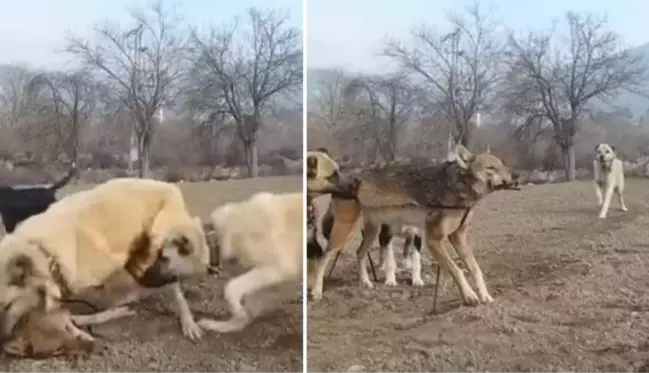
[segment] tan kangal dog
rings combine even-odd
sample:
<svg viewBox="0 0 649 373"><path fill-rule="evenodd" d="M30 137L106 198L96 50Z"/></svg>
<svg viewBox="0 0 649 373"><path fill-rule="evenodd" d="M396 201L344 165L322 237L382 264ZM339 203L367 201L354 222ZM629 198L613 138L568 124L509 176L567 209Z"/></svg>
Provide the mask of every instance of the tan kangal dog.
<svg viewBox="0 0 649 373"><path fill-rule="evenodd" d="M602 143L595 146L596 157L593 162L593 172L597 198L600 209L599 218L603 219L606 218L609 208L613 193L617 194L621 210L627 212L627 208L624 202L623 194L625 183L624 171L622 161L616 157L615 151L615 147Z"/></svg>
<svg viewBox="0 0 649 373"><path fill-rule="evenodd" d="M124 289L115 306L140 299L168 283L175 297L184 334L193 339L201 336L201 329L194 321L178 281L190 275L206 272L209 261L209 253L200 221L190 216L179 188L171 183L143 179L126 178L112 180L88 190L65 197L51 206L47 211L29 218L19 225L13 233L4 237L0 243L0 304L3 310L0 314L0 336L5 343L21 333L16 327L24 317L37 319L43 315L56 315L66 320L65 329L75 338L93 342L93 337L74 324L102 322L133 313L127 308L117 307L80 320L59 313L62 302L90 289L107 285L116 274L127 271L138 280L137 285ZM39 324L34 320L31 325Z"/></svg>
<svg viewBox="0 0 649 373"><path fill-rule="evenodd" d="M304 199L302 193L278 194L263 192L254 195L245 201L228 203L216 209L211 215L214 231L218 239L221 262L235 261L245 272L229 281L225 287L224 293L231 315L230 320L222 321L202 319L197 322L204 329L223 333L239 331L249 324L258 315L269 306L266 299L270 293L284 297L289 292L285 291L274 292L275 289L293 287L301 281L303 264L303 227Z"/></svg>
<svg viewBox="0 0 649 373"><path fill-rule="evenodd" d="M363 239L357 252L358 269L361 283L370 288L374 286L367 273L367 254L384 224L395 228L409 225L422 228L428 249L443 269L449 272L458 286L465 304L472 305L494 301L487 289L482 272L467 241L467 236L473 216L473 207L484 197L496 190L517 188L518 175L503 164L500 159L490 154L474 154L459 144L455 150L455 161L423 167L411 165L392 165L364 171L362 176L363 182L360 195L363 223ZM478 293L472 289L462 271L452 259L445 247L447 240L451 243L473 277ZM323 260L318 269L316 282L311 292L314 299L322 298L322 281L327 260ZM378 203L367 200L363 196L363 189L377 197ZM329 259L333 258L333 252L341 249L330 245L325 255L331 252ZM386 272L394 269L385 263ZM391 280L389 274L385 280Z"/></svg>

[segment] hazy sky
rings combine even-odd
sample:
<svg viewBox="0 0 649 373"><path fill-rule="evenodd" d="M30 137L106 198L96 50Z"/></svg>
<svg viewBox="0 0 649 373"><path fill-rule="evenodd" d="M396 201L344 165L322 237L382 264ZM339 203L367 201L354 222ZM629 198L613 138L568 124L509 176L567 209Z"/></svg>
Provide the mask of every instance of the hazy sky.
<svg viewBox="0 0 649 373"><path fill-rule="evenodd" d="M474 1L468 0L307 0L307 23L308 65L312 67L342 67L354 71L365 71L380 70L386 66L382 60L374 55L386 34L397 36L407 35L411 26L423 22L430 24L438 23L444 32L447 10L462 7ZM543 28L551 24L552 19L560 19L568 10L607 13L611 28L623 36L626 43L632 45L639 45L649 42L649 23L646 18L649 13L649 2L645 0L536 0L532 1L514 0L486 0L480 2L490 6L496 19L516 30L524 30L530 27Z"/></svg>
<svg viewBox="0 0 649 373"><path fill-rule="evenodd" d="M0 63L26 63L38 67L62 67L70 60L69 56L57 54L55 50L63 46L65 38L72 32L79 36L87 36L93 24L103 20L119 21L128 19L130 9L144 8L152 2L149 0L0 0ZM188 21L197 26L224 21L228 22L238 15L244 16L249 6L289 10L293 26L301 27L301 0L187 0L183 1L172 0L168 3L177 5L178 13Z"/></svg>

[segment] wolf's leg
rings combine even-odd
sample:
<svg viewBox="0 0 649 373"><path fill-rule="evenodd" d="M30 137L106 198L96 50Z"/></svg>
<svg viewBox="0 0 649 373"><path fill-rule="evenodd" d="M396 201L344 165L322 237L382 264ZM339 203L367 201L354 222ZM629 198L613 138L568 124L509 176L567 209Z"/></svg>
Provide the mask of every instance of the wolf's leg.
<svg viewBox="0 0 649 373"><path fill-rule="evenodd" d="M449 240L454 247L460 258L466 265L474 281L477 288L480 301L484 303L491 303L494 299L489 293L486 286L482 272L467 241L467 235L466 228L463 227L449 236Z"/></svg>
<svg viewBox="0 0 649 373"><path fill-rule="evenodd" d="M275 286L286 280L286 276L282 270L272 267L257 267L229 281L225 288L225 298L229 305L230 311L232 315L228 321L219 321L205 318L198 321L198 325L204 329L224 333L239 331L249 324L251 318L242 303L242 298L248 294L252 294L264 288Z"/></svg>
<svg viewBox="0 0 649 373"><path fill-rule="evenodd" d="M386 276L385 283L386 286L397 286L396 275L396 264L394 255L393 244L392 246L394 236L391 227L386 224L381 224L378 236L382 261L382 268Z"/></svg>
<svg viewBox="0 0 649 373"><path fill-rule="evenodd" d="M606 218L607 214L610 204L613 192L614 187L613 189L612 181L608 180L606 184L606 188L603 201L600 212L599 217L600 219Z"/></svg>
<svg viewBox="0 0 649 373"><path fill-rule="evenodd" d="M367 222L366 223L363 229L363 238L359 247L357 250L357 262L359 275L361 284L370 289L374 287L373 283L370 279L367 271L368 257L368 253L374 240L379 232L378 227L371 223Z"/></svg>

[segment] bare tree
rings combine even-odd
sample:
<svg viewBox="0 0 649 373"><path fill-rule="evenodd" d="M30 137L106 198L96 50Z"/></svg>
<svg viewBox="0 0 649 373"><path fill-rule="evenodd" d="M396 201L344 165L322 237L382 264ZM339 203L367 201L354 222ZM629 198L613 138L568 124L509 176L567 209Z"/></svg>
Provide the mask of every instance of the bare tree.
<svg viewBox="0 0 649 373"><path fill-rule="evenodd" d="M0 78L0 118L2 125L11 128L16 128L19 124L20 120L32 109L31 102L32 97L28 89L29 83L33 78L35 73L26 67L20 66L9 65L4 67Z"/></svg>
<svg viewBox="0 0 649 373"><path fill-rule="evenodd" d="M44 99L43 104L49 115L43 115L44 120L48 122L44 124L54 135L58 148L62 150L71 161L77 161L81 132L89 123L95 107L97 96L97 87L88 73L83 71L69 73L46 73L37 75L30 81L29 88L31 92L44 91Z"/></svg>
<svg viewBox="0 0 649 373"><path fill-rule="evenodd" d="M309 106L309 115L320 124L329 129L334 128L341 124L345 119L345 115L348 114L346 108L345 92L345 87L349 84L350 80L341 70L332 71L332 75L315 83L316 87L313 92L313 104Z"/></svg>
<svg viewBox="0 0 649 373"><path fill-rule="evenodd" d="M252 8L248 12L251 30L249 35L242 34L238 25L219 29L212 28L207 35L200 35L194 31L192 38L194 69L200 72L203 77L204 92L210 92L214 103L223 100L224 106L217 109L224 111L233 118L237 128L237 133L245 151L247 168L251 177L258 176L258 159L257 136L263 116L268 108L269 104L277 95L295 89L302 89L302 58L301 35L299 30L287 24L288 16L274 11L262 11Z"/></svg>
<svg viewBox="0 0 649 373"><path fill-rule="evenodd" d="M466 15L449 15L452 31L445 34L436 33L431 26L423 25L412 31L413 47L409 48L401 42L393 40L387 41L384 51L385 55L394 59L407 71L416 73L425 83L434 107L440 108L454 128L454 139L456 143L468 144L471 136L471 120L476 112L484 110L497 83L499 58L502 48L495 37L496 25L490 19L489 15L477 3L466 9Z"/></svg>
<svg viewBox="0 0 649 373"><path fill-rule="evenodd" d="M152 6L148 14L135 11L131 13L134 24L125 30L115 25L95 26L96 42L91 43L82 39L73 38L69 40L66 51L80 58L86 66L93 69L103 80L108 89L115 93L115 98L121 101L129 110L134 120L134 130L137 140L138 157L140 161L139 177L148 177L150 172L149 161L150 148L157 121L155 117L163 106L172 103L176 94L175 88L183 73L185 38L175 27L179 22L172 12L165 10L160 1Z"/></svg>
<svg viewBox="0 0 649 373"><path fill-rule="evenodd" d="M568 30L568 37L563 37L554 30L543 33L529 33L527 37L519 38L510 35L507 51L509 68L506 84L506 93L507 109L525 118L525 124L538 123L532 118L539 118L550 125L554 133L554 140L561 150L567 179L575 180L575 138L578 132L580 118L593 99L610 99L624 90L639 91L647 78L647 67L640 56L623 47L622 41L618 35L606 29L606 18L590 14L580 15L571 12L566 15Z"/></svg>
<svg viewBox="0 0 649 373"><path fill-rule="evenodd" d="M394 161L397 155L398 135L403 124L408 120L414 106L414 90L408 85L407 77L403 74L397 74L387 77L370 77L353 79L345 88L344 92L346 100L353 100L365 95L368 105L364 105L358 113L359 117L365 117L369 119L365 137L368 131L375 142L376 149L381 157L388 162Z"/></svg>

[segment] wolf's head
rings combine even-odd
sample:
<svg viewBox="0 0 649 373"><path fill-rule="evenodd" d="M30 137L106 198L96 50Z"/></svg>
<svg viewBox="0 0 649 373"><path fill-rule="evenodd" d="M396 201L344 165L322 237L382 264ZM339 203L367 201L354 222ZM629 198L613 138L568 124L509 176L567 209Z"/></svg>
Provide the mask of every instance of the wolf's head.
<svg viewBox="0 0 649 373"><path fill-rule="evenodd" d="M62 290L53 277L50 271L50 262L37 244L11 234L4 237L0 245L0 341L5 341L10 338L20 320L32 311L48 312L58 309Z"/></svg>
<svg viewBox="0 0 649 373"><path fill-rule="evenodd" d="M519 174L509 168L497 157L487 153L474 154L465 147L461 145L457 145L455 149L456 161L459 167L468 172L476 181L479 187L486 188L486 192L505 189L515 189L518 185Z"/></svg>
<svg viewBox="0 0 649 373"><path fill-rule="evenodd" d="M47 313L37 310L31 311L23 318L10 339L3 344L2 349L9 356L21 358L46 358L54 356L86 354L91 352L94 346L93 342L83 339L71 332L67 326L70 316L69 310L60 309L53 312Z"/></svg>

